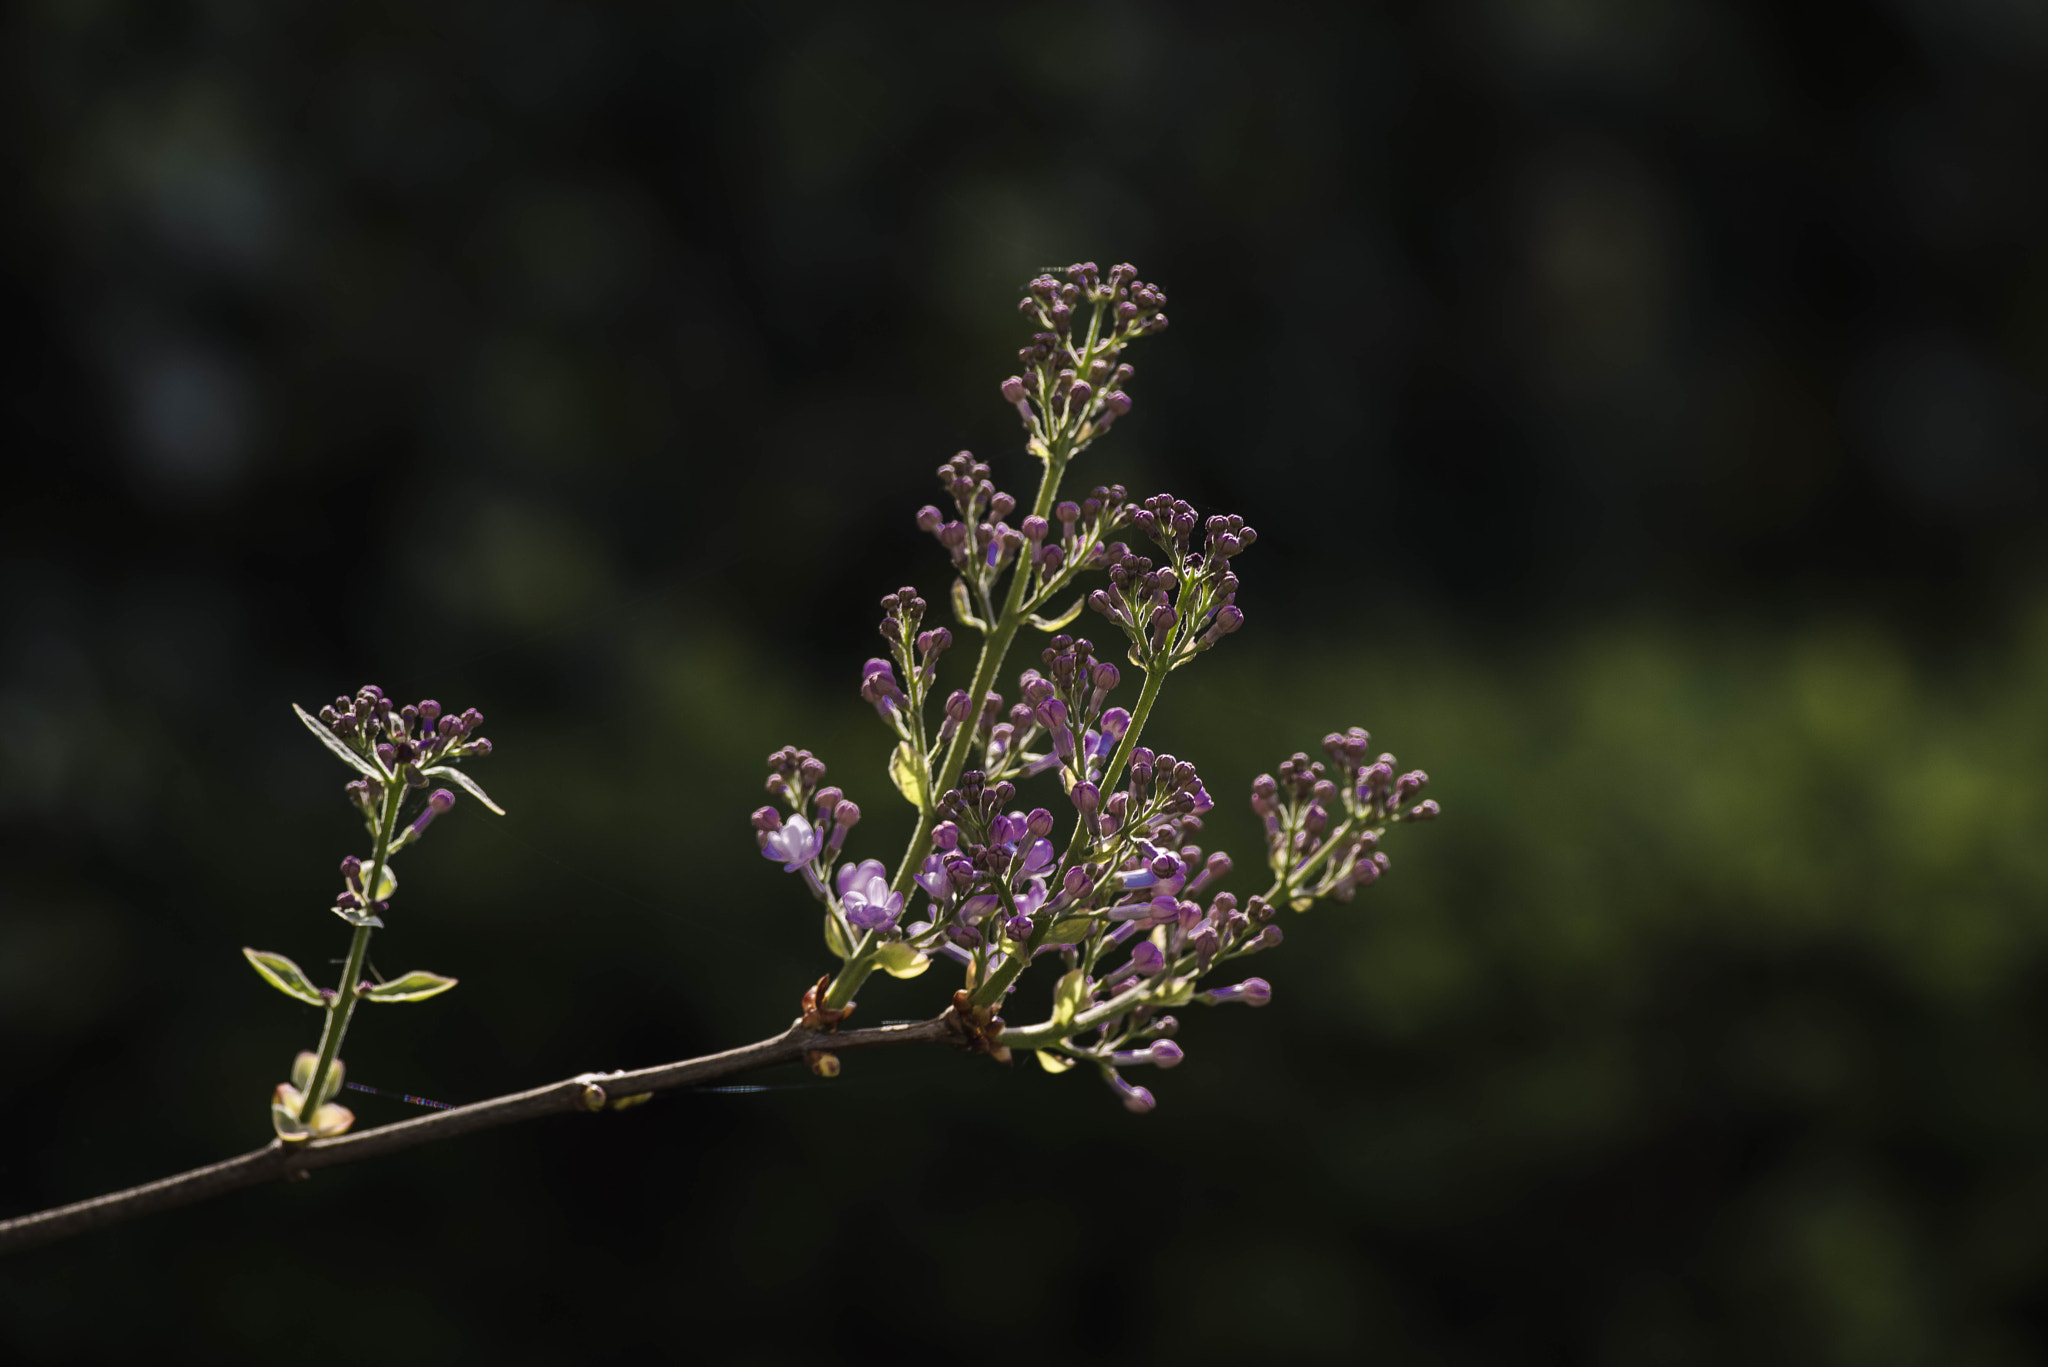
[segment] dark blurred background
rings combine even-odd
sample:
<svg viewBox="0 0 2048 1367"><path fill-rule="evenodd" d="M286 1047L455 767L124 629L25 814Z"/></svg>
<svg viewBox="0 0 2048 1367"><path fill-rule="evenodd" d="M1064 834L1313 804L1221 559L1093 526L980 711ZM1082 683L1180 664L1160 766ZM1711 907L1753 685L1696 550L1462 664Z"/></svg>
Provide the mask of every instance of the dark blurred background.
<svg viewBox="0 0 2048 1367"><path fill-rule="evenodd" d="M32 1363L131 1361L189 1344L220 1363L343 1351L390 1361L1248 1361L2002 1364L2048 1362L2048 513L2041 460L2048 323L2048 10L2026 0L1805 4L1545 0L1334 6L41 3L0 19L7 474L0 524L0 1210L20 1213L260 1145L267 1095L318 1025L248 971L245 943L333 972L335 862L362 844L334 766L288 714L364 682L485 711L498 753L475 771L512 815L462 805L414 855L378 965L459 975L447 998L358 1015L350 1079L449 1101L746 1042L780 1028L825 962L812 904L755 853L745 820L774 746L817 749L870 814L855 852L886 856L909 822L883 777L886 737L854 690L881 592L910 581L938 602L949 576L910 518L942 458L971 447L1023 494L1033 479L996 383L1015 366L1017 288L1041 266L1130 259L1171 293L1172 330L1137 353L1136 411L1076 472L1245 514L1264 535L1243 566L1250 624L1170 691L1155 734L1227 796L1208 831L1256 882L1248 780L1351 722L1433 774L1445 819L1396 843L1394 876L1351 905L1288 921L1270 1010L1190 1014L1156 1114L1131 1118L1097 1082L940 1053L853 1057L836 1084L668 1097L628 1115L533 1124L211 1203L10 1260L0 1281L0 1357ZM863 1020L929 1015L951 988L938 975L864 990ZM357 1093L361 1125L413 1113Z"/></svg>

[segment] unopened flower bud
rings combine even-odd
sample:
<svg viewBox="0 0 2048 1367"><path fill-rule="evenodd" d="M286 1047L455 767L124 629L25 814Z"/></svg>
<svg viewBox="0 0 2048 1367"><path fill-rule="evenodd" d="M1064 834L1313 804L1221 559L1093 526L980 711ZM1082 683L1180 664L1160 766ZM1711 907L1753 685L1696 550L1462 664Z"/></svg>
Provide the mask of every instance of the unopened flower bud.
<svg viewBox="0 0 2048 1367"><path fill-rule="evenodd" d="M1154 1109L1156 1104L1153 1095L1146 1088L1127 1083L1116 1073L1112 1071L1106 1075L1109 1084L1119 1095L1125 1108L1135 1114L1145 1114Z"/></svg>
<svg viewBox="0 0 2048 1367"><path fill-rule="evenodd" d="M1233 986L1200 993L1196 999L1210 1005L1240 1003L1254 1007L1261 1007L1269 1003L1272 995L1270 986L1265 980L1255 977Z"/></svg>
<svg viewBox="0 0 2048 1367"><path fill-rule="evenodd" d="M755 810L751 815L751 823L757 831L764 833L772 832L779 829L782 823L779 812L772 806L764 806Z"/></svg>
<svg viewBox="0 0 2048 1367"><path fill-rule="evenodd" d="M1020 376L1010 376L1001 383L1001 393L1006 402L1013 404L1022 403L1026 396L1026 385Z"/></svg>
<svg viewBox="0 0 2048 1367"><path fill-rule="evenodd" d="M423 835L435 818L452 808L455 802L455 796L448 789L437 789L429 797L427 806L411 824L410 828L415 839Z"/></svg>

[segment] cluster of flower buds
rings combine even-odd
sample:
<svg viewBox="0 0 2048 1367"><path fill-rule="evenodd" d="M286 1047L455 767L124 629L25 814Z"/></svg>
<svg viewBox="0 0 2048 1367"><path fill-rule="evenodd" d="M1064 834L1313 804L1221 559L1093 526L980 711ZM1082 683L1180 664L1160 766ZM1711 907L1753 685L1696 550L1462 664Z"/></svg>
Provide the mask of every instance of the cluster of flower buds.
<svg viewBox="0 0 2048 1367"><path fill-rule="evenodd" d="M934 946L962 963L974 963L973 952L995 948L994 963L1000 965L1007 953L1018 953L1034 932L1033 915L1050 902L1047 879L1059 860L1049 839L1055 821L1047 809L1004 813L1001 806L1015 790L1007 781L990 784L978 770L962 775L962 786L943 795L940 808L950 816L934 829L934 853L926 858L915 882L930 898L930 919L909 927L910 934L945 938Z"/></svg>
<svg viewBox="0 0 2048 1367"><path fill-rule="evenodd" d="M878 628L895 659L871 658L863 667L861 694L904 742L921 746L923 703L935 680L940 657L952 644L952 633L943 627L920 631L927 603L907 586L880 600L885 614ZM896 674L899 666L904 673L901 683Z"/></svg>
<svg viewBox="0 0 2048 1367"><path fill-rule="evenodd" d="M1091 642L1060 634L1040 653L1047 672L1027 668L1019 678L1022 701L1009 712L1009 720L992 726L987 743L988 770L991 774L1030 776L1059 766L1068 775L1063 786L1101 777L1107 761L1129 725L1129 713L1120 707L1104 710L1103 703L1121 679L1115 665L1094 659ZM1041 754L1031 753L1028 747L1043 734L1048 748Z"/></svg>
<svg viewBox="0 0 2048 1367"><path fill-rule="evenodd" d="M988 467L963 450L937 469L937 478L953 500L957 516L948 519L936 506L928 505L917 512L918 527L934 536L946 549L965 588L984 598L997 576L1027 542L1023 532L1004 521L1017 507L1014 497L995 488Z"/></svg>
<svg viewBox="0 0 2048 1367"><path fill-rule="evenodd" d="M364 861L352 855L342 859L340 870L344 880L344 888L337 898L332 910L351 924L382 927L381 914L389 910L389 898L395 889L395 875L388 865L381 871L375 897L371 897L364 885ZM445 795L445 790L438 790L437 795Z"/></svg>
<svg viewBox="0 0 2048 1367"><path fill-rule="evenodd" d="M1121 628L1132 642L1131 657L1148 668L1177 668L1242 626L1245 614L1234 603L1239 584L1229 561L1255 542L1258 534L1238 516L1211 516L1204 524L1189 504L1161 493L1130 509L1127 518L1158 546L1165 560L1160 564L1115 542L1104 553L1111 586L1090 593L1087 604ZM1191 549L1191 536L1198 525L1204 527L1205 539L1201 549Z"/></svg>
<svg viewBox="0 0 2048 1367"><path fill-rule="evenodd" d="M837 787L823 784L827 766L806 750L786 746L768 757L770 772L766 786L770 794L787 804L791 813L787 820L772 806L762 806L751 815L757 843L764 856L782 864L787 872L802 872L815 896L826 897L822 876L861 817L860 808ZM815 815L804 815L807 805Z"/></svg>
<svg viewBox="0 0 2048 1367"><path fill-rule="evenodd" d="M405 778L410 787L425 787L430 768L454 759L489 756L492 742L476 734L484 719L474 707L458 713L431 699L394 707L377 685L364 685L353 698L342 696L318 710L318 720L351 751L367 759L374 757L383 775ZM351 785L353 799L363 806L363 798L355 794Z"/></svg>
<svg viewBox="0 0 2048 1367"><path fill-rule="evenodd" d="M1104 432L1132 407L1127 388L1136 371L1120 359L1125 346L1138 338L1166 329L1165 294L1158 287L1138 281L1136 267L1120 263L1105 275L1091 261L1044 273L1031 281L1018 305L1021 313L1039 329L1018 355L1025 373L1007 378L1000 388L1005 400L1017 409L1040 458L1053 459L1055 447L1065 442L1068 456Z"/></svg>
<svg viewBox="0 0 2048 1367"><path fill-rule="evenodd" d="M1214 1005L1240 1001L1263 1006L1271 991L1260 978L1199 994L1193 985L1214 968L1277 946L1283 938L1269 903L1256 895L1241 907L1235 894L1218 891L1205 906L1193 898L1232 869L1228 855L1185 843L1201 826L1192 812L1135 824L1133 840L1100 842L1097 849L1120 848L1123 856L1105 878L1101 864L1076 865L1066 877L1066 905L1056 903L1052 913L1062 919L1051 935L1070 967L1057 993L1054 1022L1013 1037L1039 1048L1041 1063L1059 1072L1079 1061L1091 1062L1132 1111L1148 1111L1155 1104L1149 1090L1126 1082L1120 1070L1141 1065L1172 1067L1184 1057L1179 1046L1166 1043L1178 1022L1160 1010L1194 1001ZM1178 761L1148 758L1155 785L1161 772L1178 772Z"/></svg>
<svg viewBox="0 0 2048 1367"><path fill-rule="evenodd" d="M1429 781L1421 769L1395 776L1395 756L1383 753L1369 764L1370 735L1360 727L1324 737L1328 765L1299 752L1278 765L1278 776L1260 775L1252 784L1252 807L1265 826L1268 860L1283 892L1298 909L1320 896L1348 900L1359 887L1370 885L1386 872L1391 861L1378 847L1388 825L1433 819L1441 810L1435 800L1410 801Z"/></svg>

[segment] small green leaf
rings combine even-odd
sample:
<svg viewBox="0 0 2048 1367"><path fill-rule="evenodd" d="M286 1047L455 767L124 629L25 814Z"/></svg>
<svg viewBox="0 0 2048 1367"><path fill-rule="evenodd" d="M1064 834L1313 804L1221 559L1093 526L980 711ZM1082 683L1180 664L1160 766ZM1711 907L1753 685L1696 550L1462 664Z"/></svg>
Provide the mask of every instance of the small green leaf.
<svg viewBox="0 0 2048 1367"><path fill-rule="evenodd" d="M1072 1022L1088 995L1087 975L1084 970L1076 968L1063 976L1057 984L1053 1003L1052 1019L1055 1025L1063 1029Z"/></svg>
<svg viewBox="0 0 2048 1367"><path fill-rule="evenodd" d="M906 742L896 746L889 762L889 775L900 793L915 807L922 811L926 804L926 769L915 747Z"/></svg>
<svg viewBox="0 0 2048 1367"><path fill-rule="evenodd" d="M345 1133L353 1123L353 1114L346 1108L334 1103L321 1104L316 1108L310 1124L301 1121L298 1114L304 1100L302 1092L289 1084L280 1084L274 1092L271 1113L274 1127L279 1136L288 1143L299 1143L308 1139L333 1137Z"/></svg>
<svg viewBox="0 0 2048 1367"><path fill-rule="evenodd" d="M1036 1057L1041 1067L1048 1073L1057 1075L1071 1069L1075 1062L1072 1058L1046 1050L1036 1050Z"/></svg>
<svg viewBox="0 0 2048 1367"><path fill-rule="evenodd" d="M305 1090L310 1086L313 1074L317 1067L319 1055L312 1051L302 1051L296 1056L291 1072L291 1087L302 1102ZM322 1087L321 1103L325 1103L338 1093L342 1086L346 1070L344 1061L337 1057L330 1065L328 1076Z"/></svg>
<svg viewBox="0 0 2048 1367"><path fill-rule="evenodd" d="M493 801L476 782L460 769L451 765L435 765L421 771L427 776L446 779L462 788L494 814L502 816L506 814L505 810Z"/></svg>
<svg viewBox="0 0 2048 1367"><path fill-rule="evenodd" d="M963 625L987 632L989 626L974 614L970 592L964 579L956 577L951 592L951 602L956 619Z"/></svg>
<svg viewBox="0 0 2048 1367"><path fill-rule="evenodd" d="M849 959L853 953L854 945L848 938L847 931L838 914L828 907L825 912L824 929L825 942L829 951L842 961Z"/></svg>
<svg viewBox="0 0 2048 1367"><path fill-rule="evenodd" d="M289 1084L279 1084L274 1093L270 1109L274 1128L279 1137L289 1143L303 1141L311 1137L310 1128L299 1121L298 1113L303 1101L303 1093Z"/></svg>
<svg viewBox="0 0 2048 1367"><path fill-rule="evenodd" d="M367 777L379 783L383 782L389 777L368 760L354 751L351 747L316 717L308 713L294 702L293 710L310 731L333 753Z"/></svg>
<svg viewBox="0 0 2048 1367"><path fill-rule="evenodd" d="M1076 915L1057 921L1047 933L1045 942L1049 944L1078 944L1092 932L1096 924L1095 918L1084 915Z"/></svg>
<svg viewBox="0 0 2048 1367"><path fill-rule="evenodd" d="M905 979L917 977L929 968L931 961L928 956L919 952L907 942L898 941L883 945L876 954L876 964L894 978Z"/></svg>
<svg viewBox="0 0 2048 1367"><path fill-rule="evenodd" d="M352 926L359 927L384 928L385 923L377 916L370 913L367 909L336 906L330 909L339 917Z"/></svg>
<svg viewBox="0 0 2048 1367"><path fill-rule="evenodd" d="M361 994L363 1000L381 1002L408 1002L424 1000L442 993L456 985L457 979L428 972L415 970L394 979L372 986Z"/></svg>
<svg viewBox="0 0 2048 1367"><path fill-rule="evenodd" d="M261 977L272 986L287 995L310 1005L321 1006L325 1003L318 990L294 961L282 955L246 948L242 951Z"/></svg>
<svg viewBox="0 0 2048 1367"><path fill-rule="evenodd" d="M1194 987L1192 980L1175 978L1158 982L1148 1000L1151 1005L1165 1007L1177 1007L1186 1005L1193 999Z"/></svg>
<svg viewBox="0 0 2048 1367"><path fill-rule="evenodd" d="M1076 597L1072 604L1055 617L1049 619L1036 614L1029 615L1027 619L1030 624L1042 631L1050 633L1057 632L1077 619L1086 603L1087 593L1084 591Z"/></svg>

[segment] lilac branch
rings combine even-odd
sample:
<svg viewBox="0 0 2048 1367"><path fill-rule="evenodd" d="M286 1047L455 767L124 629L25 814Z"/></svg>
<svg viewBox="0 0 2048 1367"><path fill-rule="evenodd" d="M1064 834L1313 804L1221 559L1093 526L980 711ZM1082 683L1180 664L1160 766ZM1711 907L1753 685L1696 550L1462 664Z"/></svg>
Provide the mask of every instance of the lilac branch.
<svg viewBox="0 0 2048 1367"><path fill-rule="evenodd" d="M949 1013L914 1024L835 1032L812 1030L799 1021L777 1036L721 1053L625 1072L587 1073L529 1090L346 1136L289 1144L279 1139L258 1150L139 1186L0 1222L0 1253L21 1251L146 1215L271 1182L301 1180L316 1170L367 1159L508 1124L556 1114L619 1109L649 1095L799 1060L818 1052L960 1041L961 1033Z"/></svg>

